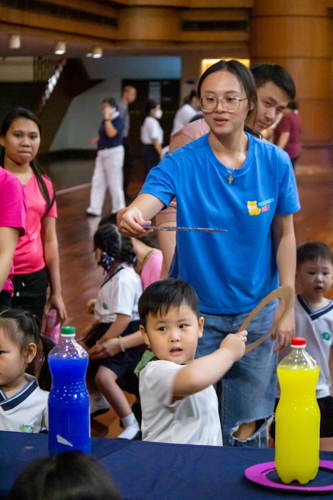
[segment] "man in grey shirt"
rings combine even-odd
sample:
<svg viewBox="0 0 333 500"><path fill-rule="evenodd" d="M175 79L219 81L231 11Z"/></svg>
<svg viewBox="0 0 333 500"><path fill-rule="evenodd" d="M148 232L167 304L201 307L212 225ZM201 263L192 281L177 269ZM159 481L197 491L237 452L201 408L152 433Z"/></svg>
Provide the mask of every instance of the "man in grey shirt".
<svg viewBox="0 0 333 500"><path fill-rule="evenodd" d="M125 86L123 90L122 96L121 100L117 103L120 116L124 119L124 127L122 137L123 144L125 151L124 163L123 168L124 185L124 189L125 195L130 180L133 167L133 158L131 153L129 144L128 140L128 136L130 125L130 118L128 110L128 105L134 102L136 98L137 92L135 88L131 86Z"/></svg>

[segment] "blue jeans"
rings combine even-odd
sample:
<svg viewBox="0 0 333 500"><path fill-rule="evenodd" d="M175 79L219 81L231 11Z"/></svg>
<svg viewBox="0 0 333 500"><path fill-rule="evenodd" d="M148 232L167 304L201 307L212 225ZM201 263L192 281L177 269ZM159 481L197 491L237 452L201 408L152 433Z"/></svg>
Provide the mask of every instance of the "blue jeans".
<svg viewBox="0 0 333 500"><path fill-rule="evenodd" d="M224 445L244 447L267 447L267 423L273 414L274 410L276 384L277 354L272 353L276 343L268 339L262 344L244 356L232 366L222 379L222 391L217 385L217 390L219 401L223 440ZM218 349L222 340L230 333L237 332L248 313L225 315L214 315L202 313L205 320L203 337L199 340L196 354L197 358L211 353ZM277 300L267 305L251 322L248 327L248 338L247 345L253 343L271 328L274 313L277 306ZM241 423L251 422L263 420L262 424L250 438L243 442L237 440L233 435Z"/></svg>

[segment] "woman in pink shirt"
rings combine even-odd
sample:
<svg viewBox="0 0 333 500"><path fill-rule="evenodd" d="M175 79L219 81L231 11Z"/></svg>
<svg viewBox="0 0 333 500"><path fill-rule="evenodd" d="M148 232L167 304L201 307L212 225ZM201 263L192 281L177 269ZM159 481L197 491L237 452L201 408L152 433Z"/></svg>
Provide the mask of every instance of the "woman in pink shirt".
<svg viewBox="0 0 333 500"><path fill-rule="evenodd" d="M27 207L27 214L25 235L18 240L14 256L14 295L12 299L12 306L22 308L31 312L42 319L47 296L47 288L50 284L49 306L57 310L58 318L62 321L66 319L66 311L61 292L58 245L56 233L56 220L57 214L53 187L51 181L47 178L35 159L40 143L40 124L36 116L25 108L18 108L13 110L6 116L0 131L0 143L2 147L0 161L0 165L19 179L24 189Z"/></svg>
<svg viewBox="0 0 333 500"><path fill-rule="evenodd" d="M26 210L25 198L22 185L18 179L10 173L0 168L0 291L0 305L10 307L13 293L13 285L11 280L13 273L13 268L12 263L17 241L19 236L23 236L25 232Z"/></svg>

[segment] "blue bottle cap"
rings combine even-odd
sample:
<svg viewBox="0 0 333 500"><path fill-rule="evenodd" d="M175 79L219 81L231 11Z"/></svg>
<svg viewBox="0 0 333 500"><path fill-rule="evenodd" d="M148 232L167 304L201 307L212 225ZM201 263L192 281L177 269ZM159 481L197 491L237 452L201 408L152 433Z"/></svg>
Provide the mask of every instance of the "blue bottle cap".
<svg viewBox="0 0 333 500"><path fill-rule="evenodd" d="M75 336L75 328L70 326L66 326L61 328L61 335L64 336Z"/></svg>

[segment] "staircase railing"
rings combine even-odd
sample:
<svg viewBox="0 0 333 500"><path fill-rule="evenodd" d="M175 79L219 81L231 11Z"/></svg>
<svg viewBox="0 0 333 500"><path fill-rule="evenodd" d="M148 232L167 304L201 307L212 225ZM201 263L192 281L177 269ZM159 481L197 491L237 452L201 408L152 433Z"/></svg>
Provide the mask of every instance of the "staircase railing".
<svg viewBox="0 0 333 500"><path fill-rule="evenodd" d="M66 64L66 59L58 60L51 59L42 57L35 57L34 60L34 81L39 81L46 82L45 88L37 109L37 114L40 115L45 107L47 102L55 88L57 84L64 67Z"/></svg>

